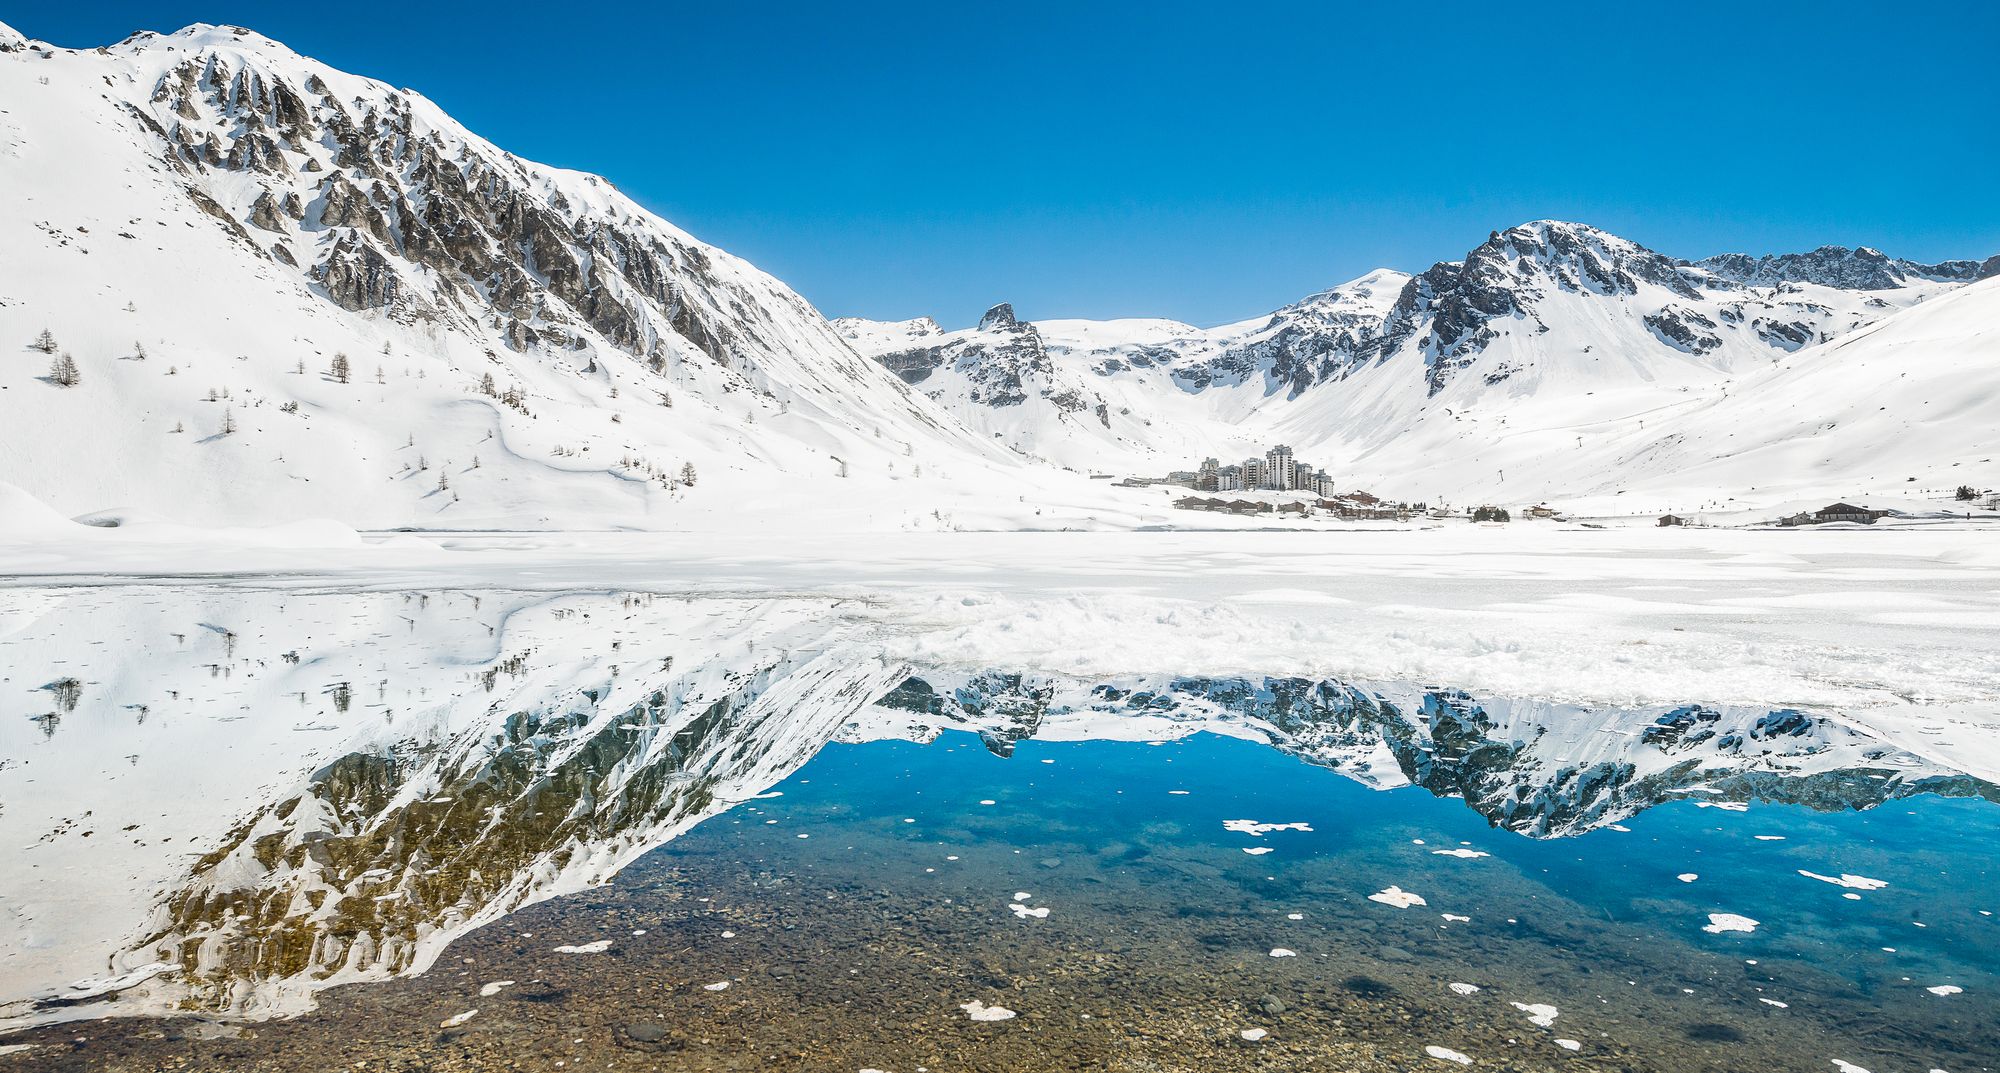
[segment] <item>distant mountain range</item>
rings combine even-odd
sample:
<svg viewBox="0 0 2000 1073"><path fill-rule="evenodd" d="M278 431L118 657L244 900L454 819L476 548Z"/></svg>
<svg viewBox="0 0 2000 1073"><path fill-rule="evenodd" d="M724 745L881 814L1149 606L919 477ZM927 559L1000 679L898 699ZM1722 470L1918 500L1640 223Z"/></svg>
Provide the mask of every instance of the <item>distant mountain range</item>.
<svg viewBox="0 0 2000 1073"><path fill-rule="evenodd" d="M1756 505L1996 484L1989 403L2000 397L2000 345L1992 336L2000 258L1919 264L1866 249L1682 261L1582 224L1541 221L1494 232L1464 256L1411 275L1385 268L1262 316L1210 329L1165 320L1025 321L1001 303L972 328L825 318L782 283L641 209L598 177L527 163L476 137L418 94L333 70L243 28L200 25L89 50L54 48L0 27L0 241L0 346L0 476L69 516L118 508L99 520L155 514L211 525L329 516L362 527L678 528L750 524L783 513L845 528L1123 526L1176 519L1158 495L1112 489L1084 474L1155 474L1290 443L1298 457L1396 500L1521 503L1547 499L1606 514Z"/></svg>
<svg viewBox="0 0 2000 1073"><path fill-rule="evenodd" d="M1750 425L1694 444L1677 428L1706 417L1729 393L1760 396L1766 406L1848 398L1849 361L1824 360L1836 346L1912 307L1970 288L1976 305L1989 309L2000 257L1927 265L1830 245L1806 254L1678 260L1583 224L1541 220L1494 233L1460 260L1439 263L1414 276L1383 269L1254 319L1207 329L1165 320L1021 322L1009 305L996 306L976 328L945 332L929 319L890 323L843 319L834 325L849 340L965 421L1026 452L1088 470L1191 469L1204 453L1232 460L1285 440L1302 456L1406 499L1508 495L1508 463L1523 498L1612 493L1639 483L1627 463L1666 451L1685 464L1712 462L1746 446ZM2000 343L1966 341L1972 351L1924 373L1918 385L1983 394L2000 373ZM1957 463L1992 444L1968 427L1928 427L1922 437L1939 462ZM1853 478L1881 480L1867 465L1876 453L1827 436L1822 447L1853 464ZM1692 508L1710 491L1736 494L1757 483L1721 475L1712 488L1689 487L1679 501ZM1824 480L1825 464L1815 474L1767 472L1768 479ZM1757 386L1766 379L1785 380L1780 397ZM1776 377L1790 368L1814 368L1825 375Z"/></svg>

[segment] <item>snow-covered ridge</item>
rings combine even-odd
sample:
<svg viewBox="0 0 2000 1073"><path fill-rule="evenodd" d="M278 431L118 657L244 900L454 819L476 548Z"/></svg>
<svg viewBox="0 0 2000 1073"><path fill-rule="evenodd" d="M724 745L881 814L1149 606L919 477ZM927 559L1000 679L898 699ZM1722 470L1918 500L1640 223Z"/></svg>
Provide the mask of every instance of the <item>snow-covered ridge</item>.
<svg viewBox="0 0 2000 1073"><path fill-rule="evenodd" d="M86 51L27 44L0 55L0 184L10 195L0 207L0 337L21 348L49 333L46 357L30 349L0 369L0 474L69 515L123 503L207 523L270 522L316 513L363 525L680 526L739 502L845 479L877 486L907 478L919 455L942 477L961 458L972 473L1019 464L857 353L798 295L765 273L650 214L599 177L525 162L472 134L419 94L329 68L245 28L199 25ZM79 376L44 375L67 353ZM912 498L949 498L942 482ZM852 504L853 486L821 493Z"/></svg>

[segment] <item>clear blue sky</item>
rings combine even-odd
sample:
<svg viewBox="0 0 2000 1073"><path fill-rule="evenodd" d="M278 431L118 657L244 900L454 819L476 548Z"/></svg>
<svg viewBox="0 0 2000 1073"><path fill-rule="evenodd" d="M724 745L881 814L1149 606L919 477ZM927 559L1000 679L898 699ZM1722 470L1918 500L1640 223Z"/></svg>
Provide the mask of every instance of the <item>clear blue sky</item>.
<svg viewBox="0 0 2000 1073"><path fill-rule="evenodd" d="M1028 317L1160 315L1206 324L1252 316L1380 265L1412 270L1461 255L1493 229L1544 216L1588 221L1677 256L1865 244L1924 261L2000 251L2000 3L1580 4L1516 13L1512 4L1008 3L673 4L407 3L380 10L308 4L16 0L0 16L29 36L80 47L196 21L246 24L333 65L421 91L498 145L534 159L603 174L650 209L784 278L830 315L933 316L957 326L1004 299Z"/></svg>

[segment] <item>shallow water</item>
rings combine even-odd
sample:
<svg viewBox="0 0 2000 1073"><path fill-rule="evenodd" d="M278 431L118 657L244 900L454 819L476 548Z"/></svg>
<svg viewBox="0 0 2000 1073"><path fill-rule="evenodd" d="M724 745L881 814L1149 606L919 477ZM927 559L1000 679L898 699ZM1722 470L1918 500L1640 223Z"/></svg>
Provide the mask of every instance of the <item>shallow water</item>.
<svg viewBox="0 0 2000 1073"><path fill-rule="evenodd" d="M6 639L10 687L74 666L80 699L45 693L57 724L6 740L6 804L19 811L94 756L122 800L152 803L174 775L143 775L168 742L248 742L284 696L280 745L342 735L242 783L243 801L137 894L168 912L138 934L71 938L15 916L21 967L63 942L111 943L124 969L171 946L178 969L103 996L12 1007L22 1020L143 1012L178 1015L30 1026L0 1040L7 1068L371 1068L1011 1070L1452 1069L1458 1053L1482 1069L1987 1071L2000 1065L2000 815L1993 788L1816 717L1734 710L1593 712L1429 690L1248 678L1074 683L1005 671L918 674L843 643L841 609L592 594L550 608L539 599L330 595L267 609L262 628L191 631L205 653L168 673L114 644L47 652ZM152 858L110 846L116 801L104 797L19 860L64 871L22 891L90 896ZM81 607L101 643L174 621L245 615L241 596L225 607L165 603L117 621ZM319 1007L288 1021L266 1017L301 994ZM138 694L157 703L134 725Z"/></svg>

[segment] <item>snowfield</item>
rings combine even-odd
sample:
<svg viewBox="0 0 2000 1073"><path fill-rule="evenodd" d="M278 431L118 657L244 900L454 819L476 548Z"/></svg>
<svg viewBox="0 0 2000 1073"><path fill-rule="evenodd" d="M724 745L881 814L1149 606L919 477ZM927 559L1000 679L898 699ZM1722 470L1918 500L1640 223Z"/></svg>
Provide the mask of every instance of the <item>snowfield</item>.
<svg viewBox="0 0 2000 1073"><path fill-rule="evenodd" d="M89 539L0 546L0 583L15 587L115 584L130 578L175 578L254 588L513 588L826 595L862 599L899 624L903 655L920 662L987 666L998 662L1063 673L1286 673L1442 684L1509 696L1619 704L1696 701L1911 713L2000 703L2000 546L1993 531L1891 526L1843 530L1595 529L1546 523L1465 524L1327 532L917 533L564 534L445 533L356 535L350 543L166 542L77 526Z"/></svg>

